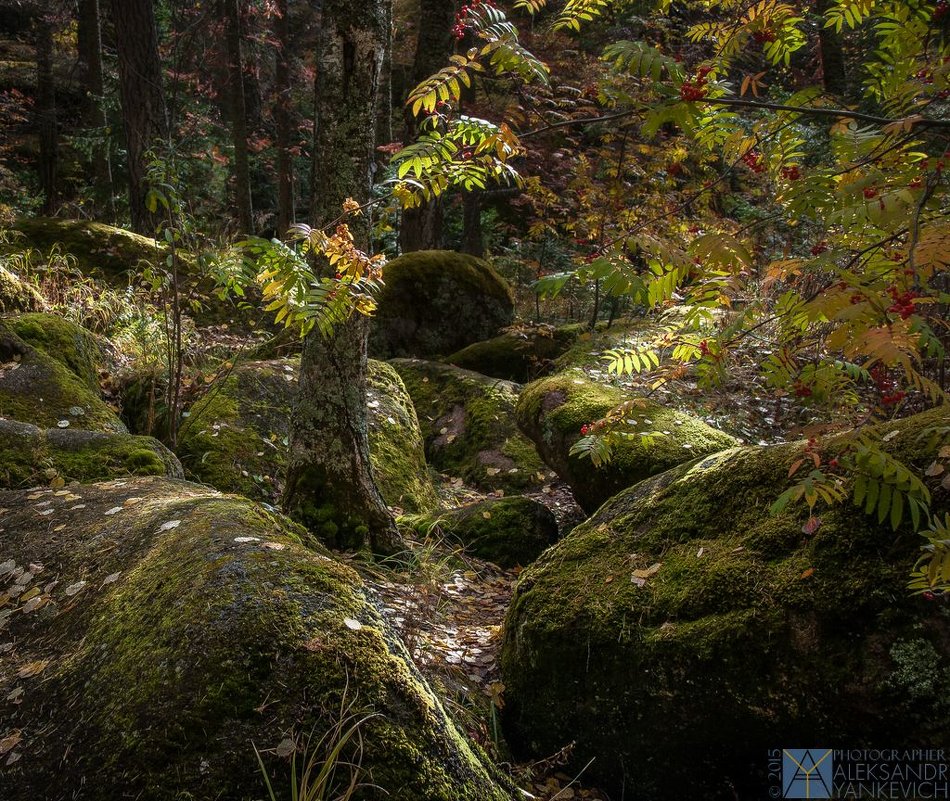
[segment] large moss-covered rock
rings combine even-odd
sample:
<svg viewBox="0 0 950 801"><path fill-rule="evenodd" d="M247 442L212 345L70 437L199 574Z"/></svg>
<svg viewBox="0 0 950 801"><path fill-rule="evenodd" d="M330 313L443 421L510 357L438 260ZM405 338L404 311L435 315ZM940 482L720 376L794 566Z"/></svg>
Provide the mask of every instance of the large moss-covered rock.
<svg viewBox="0 0 950 801"><path fill-rule="evenodd" d="M28 311L35 311L41 309L45 306L45 301L33 285L23 280L0 263L0 313L6 313Z"/></svg>
<svg viewBox="0 0 950 801"><path fill-rule="evenodd" d="M281 496L293 399L297 389L297 359L243 362L193 406L180 431L178 452L190 474L214 487L274 503ZM385 363L369 360L367 399L371 458L374 478L386 502L412 512L429 510L437 501L425 460L421 434L412 403L396 371Z"/></svg>
<svg viewBox="0 0 950 801"><path fill-rule="evenodd" d="M556 328L548 326L534 326L530 327L511 328L496 337L470 345L444 358L448 363L492 377L523 383L534 380L552 371L556 359L567 351L580 333L575 326Z"/></svg>
<svg viewBox="0 0 950 801"><path fill-rule="evenodd" d="M125 432L126 428L102 399L98 389L97 374L98 343L92 335L82 329L55 316L36 314L0 319L0 416L48 428L72 426L92 431Z"/></svg>
<svg viewBox="0 0 950 801"><path fill-rule="evenodd" d="M84 273L109 277L115 277L130 271L138 271L142 262L164 261L164 247L151 238L105 224L91 221L47 218L25 218L17 221L11 229L21 236L13 243L17 248L30 247L48 255L56 248L61 254L68 254L76 259L79 267Z"/></svg>
<svg viewBox="0 0 950 801"><path fill-rule="evenodd" d="M412 521L419 530L426 531L434 521L443 534L461 543L466 552L506 568L526 565L533 561L548 547L556 542L558 537L558 524L552 512L544 505L533 499L521 496L511 496L499 498L490 498L449 511L440 513L436 518L418 519Z"/></svg>
<svg viewBox="0 0 950 801"><path fill-rule="evenodd" d="M25 342L61 363L81 379L91 389L99 391L99 372L111 361L107 343L83 327L54 314L42 313L25 313L7 318L3 324Z"/></svg>
<svg viewBox="0 0 950 801"><path fill-rule="evenodd" d="M86 482L131 475L156 475L183 478L182 468L176 456L156 439L125 434L93 432L69 428L40 429L30 424L0 419L0 488L16 488L47 484L53 479Z"/></svg>
<svg viewBox="0 0 950 801"><path fill-rule="evenodd" d="M571 447L583 437L581 427L599 419L628 399L619 388L591 381L581 370L571 370L531 383L523 389L517 405L517 423L534 443L545 462L570 484L579 505L590 514L621 489L693 458L733 446L736 440L688 414L645 401L629 410L626 429L631 434L656 432L646 443L640 436L632 436L615 446L612 458L607 464L595 467L590 459L570 454Z"/></svg>
<svg viewBox="0 0 950 801"><path fill-rule="evenodd" d="M511 324L514 316L514 302L510 287L486 262L468 255L449 251L420 251L402 255L385 266L385 284L373 322L370 339L370 353L379 358L449 354L468 345L493 336L502 328Z"/></svg>
<svg viewBox="0 0 950 801"><path fill-rule="evenodd" d="M733 449L679 466L620 493L523 573L506 621L501 663L506 693L506 721L511 742L523 753L548 754L572 740L577 743L573 758L580 767L596 756L586 775L612 793L635 799L681 799L687 787L691 796L713 799L766 798L766 748L790 747L794 742L852 749L894 741L906 746L948 747L946 722L950 707L950 618L945 605L909 595L907 579L921 543L907 523L896 533L847 503L820 511L821 525L812 535L804 533L801 509L770 517L769 506L788 483L789 466L803 453L803 443ZM950 426L948 412L939 410L881 428L885 448L922 471L934 456L919 435L927 425ZM846 434L821 450L828 461L854 441ZM950 509L945 491L933 499L940 515Z"/></svg>
<svg viewBox="0 0 950 801"><path fill-rule="evenodd" d="M453 477L459 477L485 490L517 491L538 486L545 481L544 467L533 446L515 426L514 411L521 385L496 379L449 365L415 359L395 359L390 362L401 376L415 406L425 443L426 456L430 464Z"/></svg>
<svg viewBox="0 0 950 801"><path fill-rule="evenodd" d="M255 503L182 482L150 478L81 486L69 497L52 492L0 492L0 585L6 605L0 611L1 642L14 644L0 649L0 740L4 741L3 794L5 801L140 798L161 801L186 798L248 800L266 797L254 749L260 750L278 797L290 797L290 752L298 748L297 769L310 756L322 762L329 749L317 743L345 714L372 715L360 727L362 752L354 739L342 748L341 760L354 760L360 765L361 798L394 801L504 800L511 797L494 781L494 772L451 720L378 609L372 593L353 569L331 558L300 529Z"/></svg>

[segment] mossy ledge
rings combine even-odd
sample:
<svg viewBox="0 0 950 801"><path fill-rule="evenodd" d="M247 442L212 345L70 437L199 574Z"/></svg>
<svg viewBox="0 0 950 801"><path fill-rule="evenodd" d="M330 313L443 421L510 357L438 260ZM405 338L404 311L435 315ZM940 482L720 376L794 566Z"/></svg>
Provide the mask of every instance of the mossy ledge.
<svg viewBox="0 0 950 801"><path fill-rule="evenodd" d="M472 344L444 358L445 362L492 377L522 383L526 383L548 374L554 369L554 360L564 354L582 333L577 326L555 328L548 326L512 327L494 338Z"/></svg>
<svg viewBox="0 0 950 801"><path fill-rule="evenodd" d="M821 527L812 535L803 534L801 509L770 517L769 506L788 483L789 465L802 454L804 442L777 446L736 448L679 466L623 491L523 572L506 620L501 665L506 692L505 722L510 741L521 754L548 754L575 739L574 764L581 767L596 756L585 775L611 793L634 799L682 799L684 792L707 799L767 798L765 748L805 742L836 748L855 748L893 741L904 747L948 747L946 721L950 708L950 618L946 605L910 595L906 583L921 542L906 523L897 533L847 504L820 511ZM950 426L946 407L879 428L886 449L922 471L933 459L919 433L929 425ZM827 460L847 447L852 435L842 435L822 447ZM946 491L933 498L939 515L950 509Z"/></svg>
<svg viewBox="0 0 950 801"><path fill-rule="evenodd" d="M97 340L88 332L53 315L28 314L0 319L0 416L36 425L41 428L56 428L61 421L66 425L89 430L126 433L125 426L101 398L95 373Z"/></svg>
<svg viewBox="0 0 950 801"><path fill-rule="evenodd" d="M544 465L531 442L514 425L514 411L520 389L519 385L441 363L414 359L394 359L389 362L400 375L415 407L424 439L427 460L437 469L454 477L460 477L483 489L516 492L540 486L547 480Z"/></svg>
<svg viewBox="0 0 950 801"><path fill-rule="evenodd" d="M385 270L385 286L379 297L377 313L373 317L369 346L371 355L380 358L444 355L494 335L514 320L514 302L511 289L487 262L466 254L449 251L418 251L403 255L387 264Z"/></svg>
<svg viewBox="0 0 950 801"><path fill-rule="evenodd" d="M74 220L36 217L19 219L10 229L20 235L7 249L23 249L29 246L48 256L56 247L62 253L71 255L76 259L79 267L85 274L102 276L112 279L124 277L127 272L139 270L142 262L164 261L166 247L153 239L130 231L105 224L86 220Z"/></svg>
<svg viewBox="0 0 950 801"><path fill-rule="evenodd" d="M88 482L133 475L140 476L158 475L173 478L183 478L182 467L176 456L154 438L117 433L103 433L72 429L40 429L32 425L0 418L0 487L12 489L49 484L52 479L60 478L64 481Z"/></svg>
<svg viewBox="0 0 950 801"><path fill-rule="evenodd" d="M80 486L81 502L46 494L0 492L0 553L20 569L42 564L37 576L5 572L2 582L40 590L41 605L0 614L14 648L0 652L0 708L5 725L19 732L18 759L0 769L7 801L138 798L161 801L186 798L261 799L265 792L253 748L261 750L274 787L282 794L290 787L290 763L272 752L284 738L312 747L333 724L344 701L374 716L362 726L361 798L400 801L510 800L511 796L476 749L456 727L376 607L371 594L356 573L321 549L303 530L254 503L183 482L149 478Z"/></svg>
<svg viewBox="0 0 950 801"><path fill-rule="evenodd" d="M530 383L521 391L516 410L518 427L529 437L546 463L570 484L579 505L588 513L592 513L609 498L621 490L649 477L696 457L737 445L734 438L709 426L692 415L648 402L630 412L631 430L644 433L659 432L647 445L637 436L617 445L610 463L595 468L590 459L570 454L570 449L582 436L581 427L597 420L629 398L618 388L592 381L578 368Z"/></svg>

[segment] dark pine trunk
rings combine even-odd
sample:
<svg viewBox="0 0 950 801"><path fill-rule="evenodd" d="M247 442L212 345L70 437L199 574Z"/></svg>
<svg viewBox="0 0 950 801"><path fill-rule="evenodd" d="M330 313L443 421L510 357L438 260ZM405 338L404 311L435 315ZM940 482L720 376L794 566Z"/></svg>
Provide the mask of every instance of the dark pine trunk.
<svg viewBox="0 0 950 801"><path fill-rule="evenodd" d="M477 191L462 191L463 212L463 229L461 251L480 258L484 256L485 249L481 215L481 198Z"/></svg>
<svg viewBox="0 0 950 801"><path fill-rule="evenodd" d="M290 29L288 15L287 0L277 0L278 17L275 21L275 30L278 46L275 75L275 86L276 98L274 112L276 127L278 210L277 220L278 236L283 237L291 224L295 223L294 202L294 178L291 148L292 123L291 104Z"/></svg>
<svg viewBox="0 0 950 801"><path fill-rule="evenodd" d="M162 83L162 73L158 50L158 36L152 0L112 0L112 10L117 44L120 92L128 160L130 214L133 228L147 234L153 226L153 221L146 208L147 151L167 136L168 127L166 106Z"/></svg>
<svg viewBox="0 0 950 801"><path fill-rule="evenodd" d="M247 134L247 114L244 86L240 12L238 0L224 0L225 13L228 72L228 104L231 127L233 154L233 177L235 188L235 202L240 230L244 234L253 234L253 226Z"/></svg>
<svg viewBox="0 0 950 801"><path fill-rule="evenodd" d="M82 85L85 93L85 126L94 134L95 142L91 156L91 164L94 181L94 201L97 212L106 216L109 221L115 221L114 192L107 131L107 119L104 102L104 86L100 10L99 0L78 0L78 38Z"/></svg>
<svg viewBox="0 0 950 801"><path fill-rule="evenodd" d="M36 117L40 155L39 161L40 183L44 198L43 213L50 216L54 213L56 205L56 186L58 153L56 104L55 99L55 85L52 67L53 47L53 23L40 11L36 24L37 94Z"/></svg>
<svg viewBox="0 0 950 801"><path fill-rule="evenodd" d="M452 51L452 28L456 7L454 0L421 0L418 21L418 35L411 77L413 87L445 66ZM403 252L437 248L441 246L443 219L443 208L441 199L436 199L417 208L407 209L403 212L400 228L400 247ZM418 134L417 121L406 106L404 110L405 127L404 142L411 142Z"/></svg>
<svg viewBox="0 0 950 801"><path fill-rule="evenodd" d="M397 530L371 475L366 404L366 351L368 320L356 315L325 338L316 328L306 336L301 358L299 388L291 423L290 449L284 504L286 511L335 547L359 548L367 544L378 553L390 553L400 545ZM378 85L387 32L384 0L325 0L323 7L317 59L318 83L316 89L313 215L314 225L324 226L340 215L342 203L347 197L368 198L374 152ZM365 216L349 219L359 247L368 247L369 233Z"/></svg>

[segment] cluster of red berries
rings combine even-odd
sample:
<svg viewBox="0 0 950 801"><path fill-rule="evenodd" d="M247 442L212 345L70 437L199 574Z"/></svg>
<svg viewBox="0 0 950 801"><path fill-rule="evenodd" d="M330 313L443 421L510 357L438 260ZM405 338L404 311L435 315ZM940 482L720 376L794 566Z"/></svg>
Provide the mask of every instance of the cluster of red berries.
<svg viewBox="0 0 950 801"><path fill-rule="evenodd" d="M864 187L863 194L866 199L872 199L878 196L879 192L878 188L874 186Z"/></svg>
<svg viewBox="0 0 950 801"><path fill-rule="evenodd" d="M913 300L920 295L916 292L911 290L900 293L898 289L892 286L888 290L894 303L886 311L897 314L904 320L913 315L915 310Z"/></svg>
<svg viewBox="0 0 950 801"><path fill-rule="evenodd" d="M944 170L945 166L945 160L942 158L936 162L934 169L939 174ZM930 160L925 158L920 164L921 169L925 171L930 168ZM950 151L949 151L943 155L947 156Z"/></svg>
<svg viewBox="0 0 950 801"><path fill-rule="evenodd" d="M743 162L748 166L751 171L757 174L764 172L766 168L765 162L761 154L754 150L749 150L742 158Z"/></svg>
<svg viewBox="0 0 950 801"><path fill-rule="evenodd" d="M794 181L800 179L800 171L798 165L792 165L781 168L781 177L790 181Z"/></svg>
<svg viewBox="0 0 950 801"><path fill-rule="evenodd" d="M585 424L581 426L580 431L582 435L586 435L590 433L593 429L593 424Z"/></svg>
<svg viewBox="0 0 950 801"><path fill-rule="evenodd" d="M704 66L699 68L695 81L684 81L680 89L680 95L683 100L691 102L700 100L706 97L708 91L707 84L707 76L712 71L712 67Z"/></svg>
<svg viewBox="0 0 950 801"><path fill-rule="evenodd" d="M945 0L940 0L936 4L932 16L932 22L940 22L950 9L950 4Z"/></svg>
<svg viewBox="0 0 950 801"><path fill-rule="evenodd" d="M756 30L753 34L753 39L758 43L774 42L777 38L775 32L769 28Z"/></svg>
<svg viewBox="0 0 950 801"><path fill-rule="evenodd" d="M469 16L470 12L476 9L480 6L495 6L494 0L471 0L470 4L463 6L457 13L455 19L455 23L452 29L452 35L458 41L462 40L471 24Z"/></svg>
<svg viewBox="0 0 950 801"><path fill-rule="evenodd" d="M816 257L828 251L829 247L826 240L822 240L811 248L811 255Z"/></svg>
<svg viewBox="0 0 950 801"><path fill-rule="evenodd" d="M881 393L881 402L883 406L892 406L897 404L906 397L906 393L896 389L896 385L878 364L871 371L871 376L879 393Z"/></svg>
<svg viewBox="0 0 950 801"><path fill-rule="evenodd" d="M700 349L701 355L705 357L709 355L710 351L707 340L702 340L700 343Z"/></svg>

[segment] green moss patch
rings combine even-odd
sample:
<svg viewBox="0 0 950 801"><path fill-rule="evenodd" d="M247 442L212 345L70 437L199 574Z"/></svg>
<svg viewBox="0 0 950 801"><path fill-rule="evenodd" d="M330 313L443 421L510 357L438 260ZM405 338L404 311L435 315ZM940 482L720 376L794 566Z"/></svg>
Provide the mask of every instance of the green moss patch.
<svg viewBox="0 0 950 801"><path fill-rule="evenodd" d="M802 454L804 442L778 446L737 448L687 463L624 490L523 572L506 621L501 663L506 692L506 726L512 742L522 753L544 754L576 739L575 762L579 767L595 756L588 775L612 794L635 786L637 798L680 799L685 788L701 798L767 797L765 748L791 742L821 742L856 748L886 741L912 746L946 742L950 671L919 673L922 654L934 651L938 666L950 657L950 621L944 605L909 595L906 585L921 539L907 525L896 533L847 504L820 511L821 525L812 535L803 534L801 509L770 517L769 506L788 483L789 465ZM933 457L918 434L928 425L950 425L946 411L938 410L881 428L895 434L883 445L899 458L923 470ZM822 450L828 460L847 446L850 437L844 434ZM946 492L934 497L940 515L949 509Z"/></svg>
<svg viewBox="0 0 950 801"><path fill-rule="evenodd" d="M116 433L103 433L72 429L58 429L42 430L32 425L0 419L0 488L17 488L48 484L54 480L86 482L131 475L155 475L183 478L182 468L177 458L163 445L152 438Z"/></svg>
<svg viewBox="0 0 950 801"><path fill-rule="evenodd" d="M475 342L494 336L502 328L511 324L514 316L514 302L510 287L486 262L468 255L449 251L419 251L403 255L387 264L385 270L385 286L379 298L379 307L374 317L370 340L370 353L379 358L448 354Z"/></svg>
<svg viewBox="0 0 950 801"><path fill-rule="evenodd" d="M570 449L582 436L581 427L599 419L629 398L618 388L590 381L581 370L571 370L528 384L521 393L516 410L518 425L529 437L546 463L571 485L578 503L589 513L622 489L692 458L734 446L736 440L686 413L666 408L649 401L630 410L626 429L632 434L658 434L648 442L636 435L617 445L610 463L595 468L590 459L570 454Z"/></svg>
<svg viewBox="0 0 950 801"><path fill-rule="evenodd" d="M154 239L105 224L83 220L34 218L18 220L11 229L21 234L22 238L16 242L17 247L31 247L45 254L50 253L54 247L75 258L84 273L114 278L131 271L138 271L142 262L152 262L165 259L164 246L160 246Z"/></svg>
<svg viewBox="0 0 950 801"><path fill-rule="evenodd" d="M75 427L93 431L126 432L125 427L100 396L95 371L96 340L81 329L50 315L23 315L16 317L0 319L0 416L35 425L41 428Z"/></svg>
<svg viewBox="0 0 950 801"><path fill-rule="evenodd" d="M86 383L89 388L98 391L99 387L99 373L107 362L107 346L96 335L84 328L57 315L42 313L26 313L11 317L6 322L7 327L25 342L52 358L60 362Z"/></svg>
<svg viewBox="0 0 950 801"><path fill-rule="evenodd" d="M181 429L178 452L187 470L198 479L224 491L237 492L251 498L276 503L282 492L293 400L296 391L298 359L240 363L223 381L211 386L206 395L193 406ZM367 409L373 475L386 502L411 512L427 511L437 503L425 460L422 439L413 407L398 375L387 365L370 360L368 371Z"/></svg>
<svg viewBox="0 0 950 801"><path fill-rule="evenodd" d="M523 383L533 380L550 372L554 366L554 360L566 352L580 333L572 328L554 328L549 326L514 327L491 339L472 344L444 358L447 363L492 377Z"/></svg>
<svg viewBox="0 0 950 801"><path fill-rule="evenodd" d="M558 537L557 520L549 509L535 500L521 496L491 498L440 514L434 518L413 520L413 524L424 533L435 522L443 534L461 543L468 553L506 568L524 566L532 562L548 547L554 544Z"/></svg>
<svg viewBox="0 0 950 801"><path fill-rule="evenodd" d="M45 304L44 300L35 287L4 267L0 263L0 313L35 311L43 308Z"/></svg>
<svg viewBox="0 0 950 801"><path fill-rule="evenodd" d="M4 799L59 798L63 787L80 788L90 801L127 795L160 801L187 798L260 799L266 795L253 748L260 749L272 784L283 797L291 788L288 750L299 749L298 766L308 752L321 760L318 742L347 707L371 717L361 726L362 754L344 748L343 759L356 759L367 788L361 798L401 801L456 801L461 798L501 801L510 797L495 779L496 773L458 729L408 657L405 647L382 617L358 575L311 541L303 530L254 503L181 482L151 478L82 486L69 498L46 493L0 493L1 587L9 600L0 613L5 637L17 645L0 653L0 705L5 725L19 732L18 758L3 768Z"/></svg>
<svg viewBox="0 0 950 801"><path fill-rule="evenodd" d="M454 477L459 477L485 490L518 491L539 486L546 481L545 469L532 444L518 430L514 422L514 409L521 386L448 365L413 359L395 359L390 362L402 378L415 406L424 439L427 459L437 469Z"/></svg>

